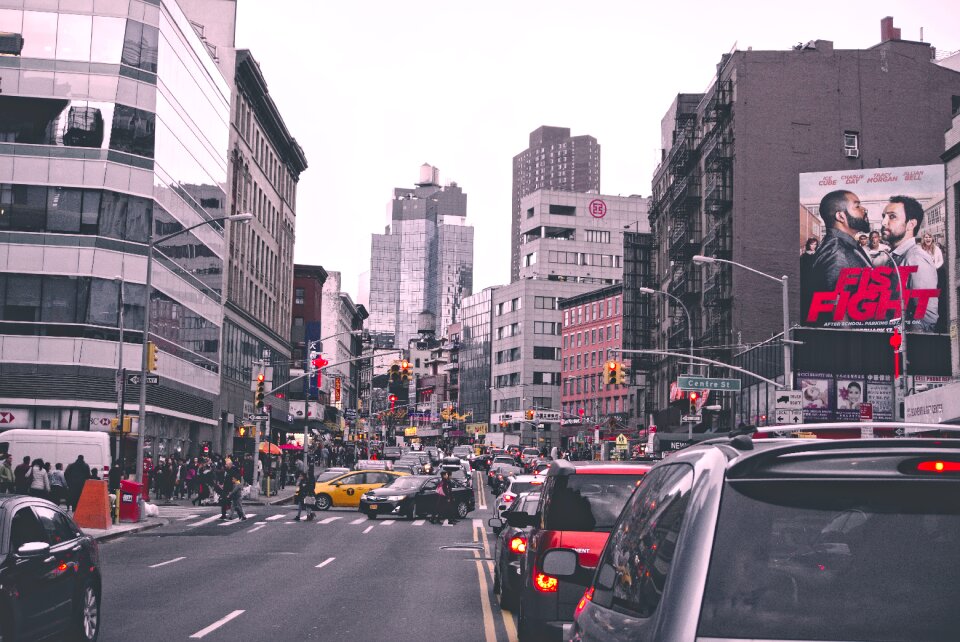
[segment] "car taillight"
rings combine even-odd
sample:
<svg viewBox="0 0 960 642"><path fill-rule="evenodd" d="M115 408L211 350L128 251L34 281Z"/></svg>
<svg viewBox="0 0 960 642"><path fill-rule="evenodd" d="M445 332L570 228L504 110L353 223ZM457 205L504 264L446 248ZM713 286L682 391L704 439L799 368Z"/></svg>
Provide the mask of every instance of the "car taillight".
<svg viewBox="0 0 960 642"><path fill-rule="evenodd" d="M518 536L511 539L509 544L510 550L514 553L525 553L526 549L526 538Z"/></svg>
<svg viewBox="0 0 960 642"><path fill-rule="evenodd" d="M591 587L586 590L581 599L578 603L575 609L573 617L575 621L579 615L586 606L587 602L592 601L594 593L594 589L595 588Z"/></svg>
<svg viewBox="0 0 960 642"><path fill-rule="evenodd" d="M513 501L516 497L510 493L506 493L505 495L504 493L503 499L505 503L509 503Z"/></svg>
<svg viewBox="0 0 960 642"><path fill-rule="evenodd" d="M936 460L934 461L923 461L917 464L917 471L922 472L945 473L956 473L960 472L960 462Z"/></svg>
<svg viewBox="0 0 960 642"><path fill-rule="evenodd" d="M558 578L539 572L535 575L535 580L534 584L536 589L540 592L558 592Z"/></svg>

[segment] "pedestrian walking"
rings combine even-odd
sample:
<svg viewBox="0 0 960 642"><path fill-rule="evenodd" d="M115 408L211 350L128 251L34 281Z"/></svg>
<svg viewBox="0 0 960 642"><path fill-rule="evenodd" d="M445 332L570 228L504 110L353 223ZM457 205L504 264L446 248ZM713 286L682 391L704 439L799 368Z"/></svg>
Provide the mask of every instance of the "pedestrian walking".
<svg viewBox="0 0 960 642"><path fill-rule="evenodd" d="M66 480L63 473L63 467L62 463L57 463L53 471L49 474L50 484L50 500L59 506L61 500L68 501L68 488Z"/></svg>
<svg viewBox="0 0 960 642"><path fill-rule="evenodd" d="M75 511L85 483L90 476L90 469L88 464L84 460L84 455L78 455L77 459L72 463L67 466L64 474L68 489L69 489L68 504L71 509Z"/></svg>
<svg viewBox="0 0 960 642"><path fill-rule="evenodd" d="M298 510L294 521L300 521L302 511L307 510L307 521L314 519L314 513L315 499L309 499L315 497L315 477L307 472L301 472L298 476L297 482L298 488Z"/></svg>
<svg viewBox="0 0 960 642"><path fill-rule="evenodd" d="M235 512L241 520L246 520L240 500L240 494L242 490L242 477L239 470L234 466L231 459L227 458L224 463L223 476L222 484L217 489L220 496L221 510L221 520L225 520L232 519ZM231 515L228 517L227 512L229 508Z"/></svg>
<svg viewBox="0 0 960 642"><path fill-rule="evenodd" d="M284 460L282 460L280 466L280 470L279 485L281 490L285 488L287 480L288 470L287 462Z"/></svg>
<svg viewBox="0 0 960 642"><path fill-rule="evenodd" d="M11 456L5 455L0 462L0 493L11 493L14 489L14 481L15 479L13 470L11 467Z"/></svg>
<svg viewBox="0 0 960 642"><path fill-rule="evenodd" d="M29 492L31 496L48 499L50 491L50 483L49 478L45 469L43 460L38 458L34 460L29 471L28 470L27 476L30 481Z"/></svg>
<svg viewBox="0 0 960 642"><path fill-rule="evenodd" d="M442 524L445 519L452 525L457 521L452 517L453 495L453 491L449 472L445 470L441 473L441 479L436 491L437 495L433 514L429 521L434 524Z"/></svg>
<svg viewBox="0 0 960 642"><path fill-rule="evenodd" d="M29 456L24 456L21 464L14 469L14 480L15 492L18 494L27 494L30 487L30 482L27 476L30 470L30 460Z"/></svg>

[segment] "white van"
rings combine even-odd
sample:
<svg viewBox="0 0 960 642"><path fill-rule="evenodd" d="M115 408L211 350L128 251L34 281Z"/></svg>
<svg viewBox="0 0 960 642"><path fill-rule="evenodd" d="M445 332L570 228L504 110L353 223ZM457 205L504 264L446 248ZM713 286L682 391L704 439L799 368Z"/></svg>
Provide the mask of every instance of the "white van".
<svg viewBox="0 0 960 642"><path fill-rule="evenodd" d="M0 433L0 453L6 452L12 455L12 466L20 465L24 456L29 456L31 462L39 457L45 462L50 462L52 467L61 462L65 468L82 454L86 463L92 468L96 468L101 472L111 464L109 433L104 432L32 429L12 429Z"/></svg>

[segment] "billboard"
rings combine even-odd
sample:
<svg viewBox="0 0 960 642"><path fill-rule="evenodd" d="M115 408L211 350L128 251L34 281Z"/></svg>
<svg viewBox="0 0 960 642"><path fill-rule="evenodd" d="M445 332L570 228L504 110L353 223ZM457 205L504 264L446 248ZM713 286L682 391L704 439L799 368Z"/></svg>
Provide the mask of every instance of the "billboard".
<svg viewBox="0 0 960 642"><path fill-rule="evenodd" d="M799 371L796 376L802 395L802 409L804 423L839 421L860 421L860 405L865 402L872 403L874 420L893 420L893 379L891 375L868 374L837 374L821 372L807 372Z"/></svg>
<svg viewBox="0 0 960 642"><path fill-rule="evenodd" d="M891 327L890 321L904 315L909 332L944 333L948 326L944 259L946 253L944 170L942 165L915 166L804 173L799 175L801 321L805 325L816 327L883 330Z"/></svg>

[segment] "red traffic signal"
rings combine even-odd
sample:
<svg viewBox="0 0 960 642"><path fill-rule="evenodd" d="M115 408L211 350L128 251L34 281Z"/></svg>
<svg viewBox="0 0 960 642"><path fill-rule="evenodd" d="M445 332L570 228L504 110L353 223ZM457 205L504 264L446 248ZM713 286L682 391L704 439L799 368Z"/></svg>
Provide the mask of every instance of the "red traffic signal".
<svg viewBox="0 0 960 642"><path fill-rule="evenodd" d="M585 414L585 409L583 408L579 408L578 412L580 417L582 418Z"/></svg>
<svg viewBox="0 0 960 642"><path fill-rule="evenodd" d="M263 373L259 373L257 376L257 382L264 382L265 378L265 374Z"/></svg>
<svg viewBox="0 0 960 642"><path fill-rule="evenodd" d="M312 364L315 369L320 369L328 365L330 363L322 357L318 357L312 360Z"/></svg>
<svg viewBox="0 0 960 642"><path fill-rule="evenodd" d="M396 401L397 400L397 396L392 394L390 395L389 396L389 400L391 403Z"/></svg>
<svg viewBox="0 0 960 642"><path fill-rule="evenodd" d="M406 360L402 360L400 365L401 369L401 370L405 370L409 368L409 362Z"/></svg>

